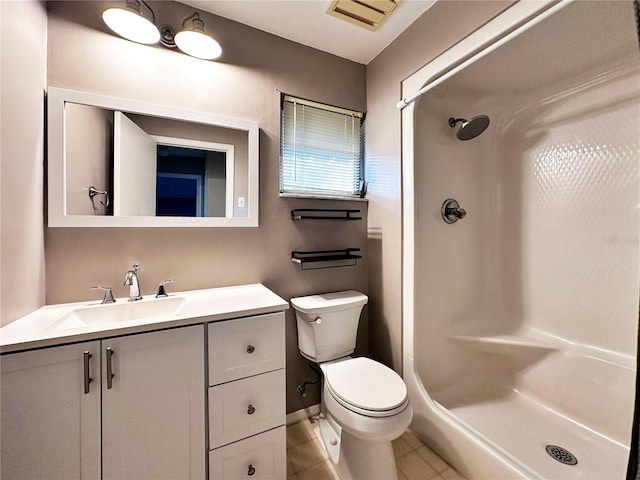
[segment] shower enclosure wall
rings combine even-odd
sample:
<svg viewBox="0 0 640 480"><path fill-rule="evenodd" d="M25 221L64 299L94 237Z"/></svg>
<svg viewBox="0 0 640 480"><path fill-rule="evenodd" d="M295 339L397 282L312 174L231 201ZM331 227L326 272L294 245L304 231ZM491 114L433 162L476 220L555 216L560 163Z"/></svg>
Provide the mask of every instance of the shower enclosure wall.
<svg viewBox="0 0 640 480"><path fill-rule="evenodd" d="M414 411L413 431L469 478L619 479L625 477L633 419L640 277L639 235L640 225L640 55L633 1L521 2L404 82L402 91L407 97L421 89L422 94L403 106L403 259L404 373ZM491 122L487 130L469 141L460 141L448 118L468 118L487 114ZM456 199L468 215L452 224L442 221L441 204L448 198Z"/></svg>

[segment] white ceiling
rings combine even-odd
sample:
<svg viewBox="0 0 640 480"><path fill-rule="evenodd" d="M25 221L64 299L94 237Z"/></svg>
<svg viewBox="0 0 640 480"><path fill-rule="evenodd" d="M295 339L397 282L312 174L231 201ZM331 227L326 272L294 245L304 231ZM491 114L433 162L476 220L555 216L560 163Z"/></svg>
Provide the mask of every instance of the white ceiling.
<svg viewBox="0 0 640 480"><path fill-rule="evenodd" d="M376 31L371 31L326 14L332 0L180 0L185 4L250 26L287 39L366 65L373 59L437 0L400 0L395 9Z"/></svg>

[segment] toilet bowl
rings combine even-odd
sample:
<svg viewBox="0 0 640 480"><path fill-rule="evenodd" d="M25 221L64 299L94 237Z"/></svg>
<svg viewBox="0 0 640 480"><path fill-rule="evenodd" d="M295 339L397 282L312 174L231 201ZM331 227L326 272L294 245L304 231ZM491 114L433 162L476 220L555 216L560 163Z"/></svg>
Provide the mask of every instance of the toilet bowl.
<svg viewBox="0 0 640 480"><path fill-rule="evenodd" d="M413 415L404 381L396 372L382 364L366 357L353 358L349 356L354 351L360 314L368 298L355 290L303 297L292 298L291 302L296 312L299 350L303 356L319 364L323 374L323 384L321 400L321 413L318 436L327 451L330 460L342 480L396 480L397 476L391 441L401 435L408 428Z"/></svg>
<svg viewBox="0 0 640 480"><path fill-rule="evenodd" d="M326 406L340 424L354 435L364 439L392 440L401 435L409 425L399 419L406 417L411 421L411 411L408 400L406 387L401 377L388 367L365 357L357 357L321 365L324 375L323 394Z"/></svg>

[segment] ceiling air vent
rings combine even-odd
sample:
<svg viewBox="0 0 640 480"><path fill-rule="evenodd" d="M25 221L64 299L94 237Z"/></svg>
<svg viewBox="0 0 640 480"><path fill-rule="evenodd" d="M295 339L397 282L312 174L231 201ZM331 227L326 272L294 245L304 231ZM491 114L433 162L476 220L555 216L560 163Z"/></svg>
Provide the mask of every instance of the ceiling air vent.
<svg viewBox="0 0 640 480"><path fill-rule="evenodd" d="M384 20L395 8L398 0L334 0L327 11L328 14L373 31L377 29Z"/></svg>

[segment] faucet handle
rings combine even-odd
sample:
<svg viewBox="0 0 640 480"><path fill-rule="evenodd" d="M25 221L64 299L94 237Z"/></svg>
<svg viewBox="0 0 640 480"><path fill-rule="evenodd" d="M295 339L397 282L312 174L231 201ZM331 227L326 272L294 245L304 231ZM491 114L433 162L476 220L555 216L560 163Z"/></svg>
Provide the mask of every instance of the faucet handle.
<svg viewBox="0 0 640 480"><path fill-rule="evenodd" d="M110 287L99 286L95 286L90 288L92 290L100 290L104 291L104 296L102 302L101 300L101 304L106 304L115 303L116 301L113 296L112 291Z"/></svg>
<svg viewBox="0 0 640 480"><path fill-rule="evenodd" d="M156 297L156 298L163 297L167 297L168 295L166 292L165 288L164 288L166 284L174 283L177 281L174 279L169 279L171 280L167 280L159 282L158 291Z"/></svg>

